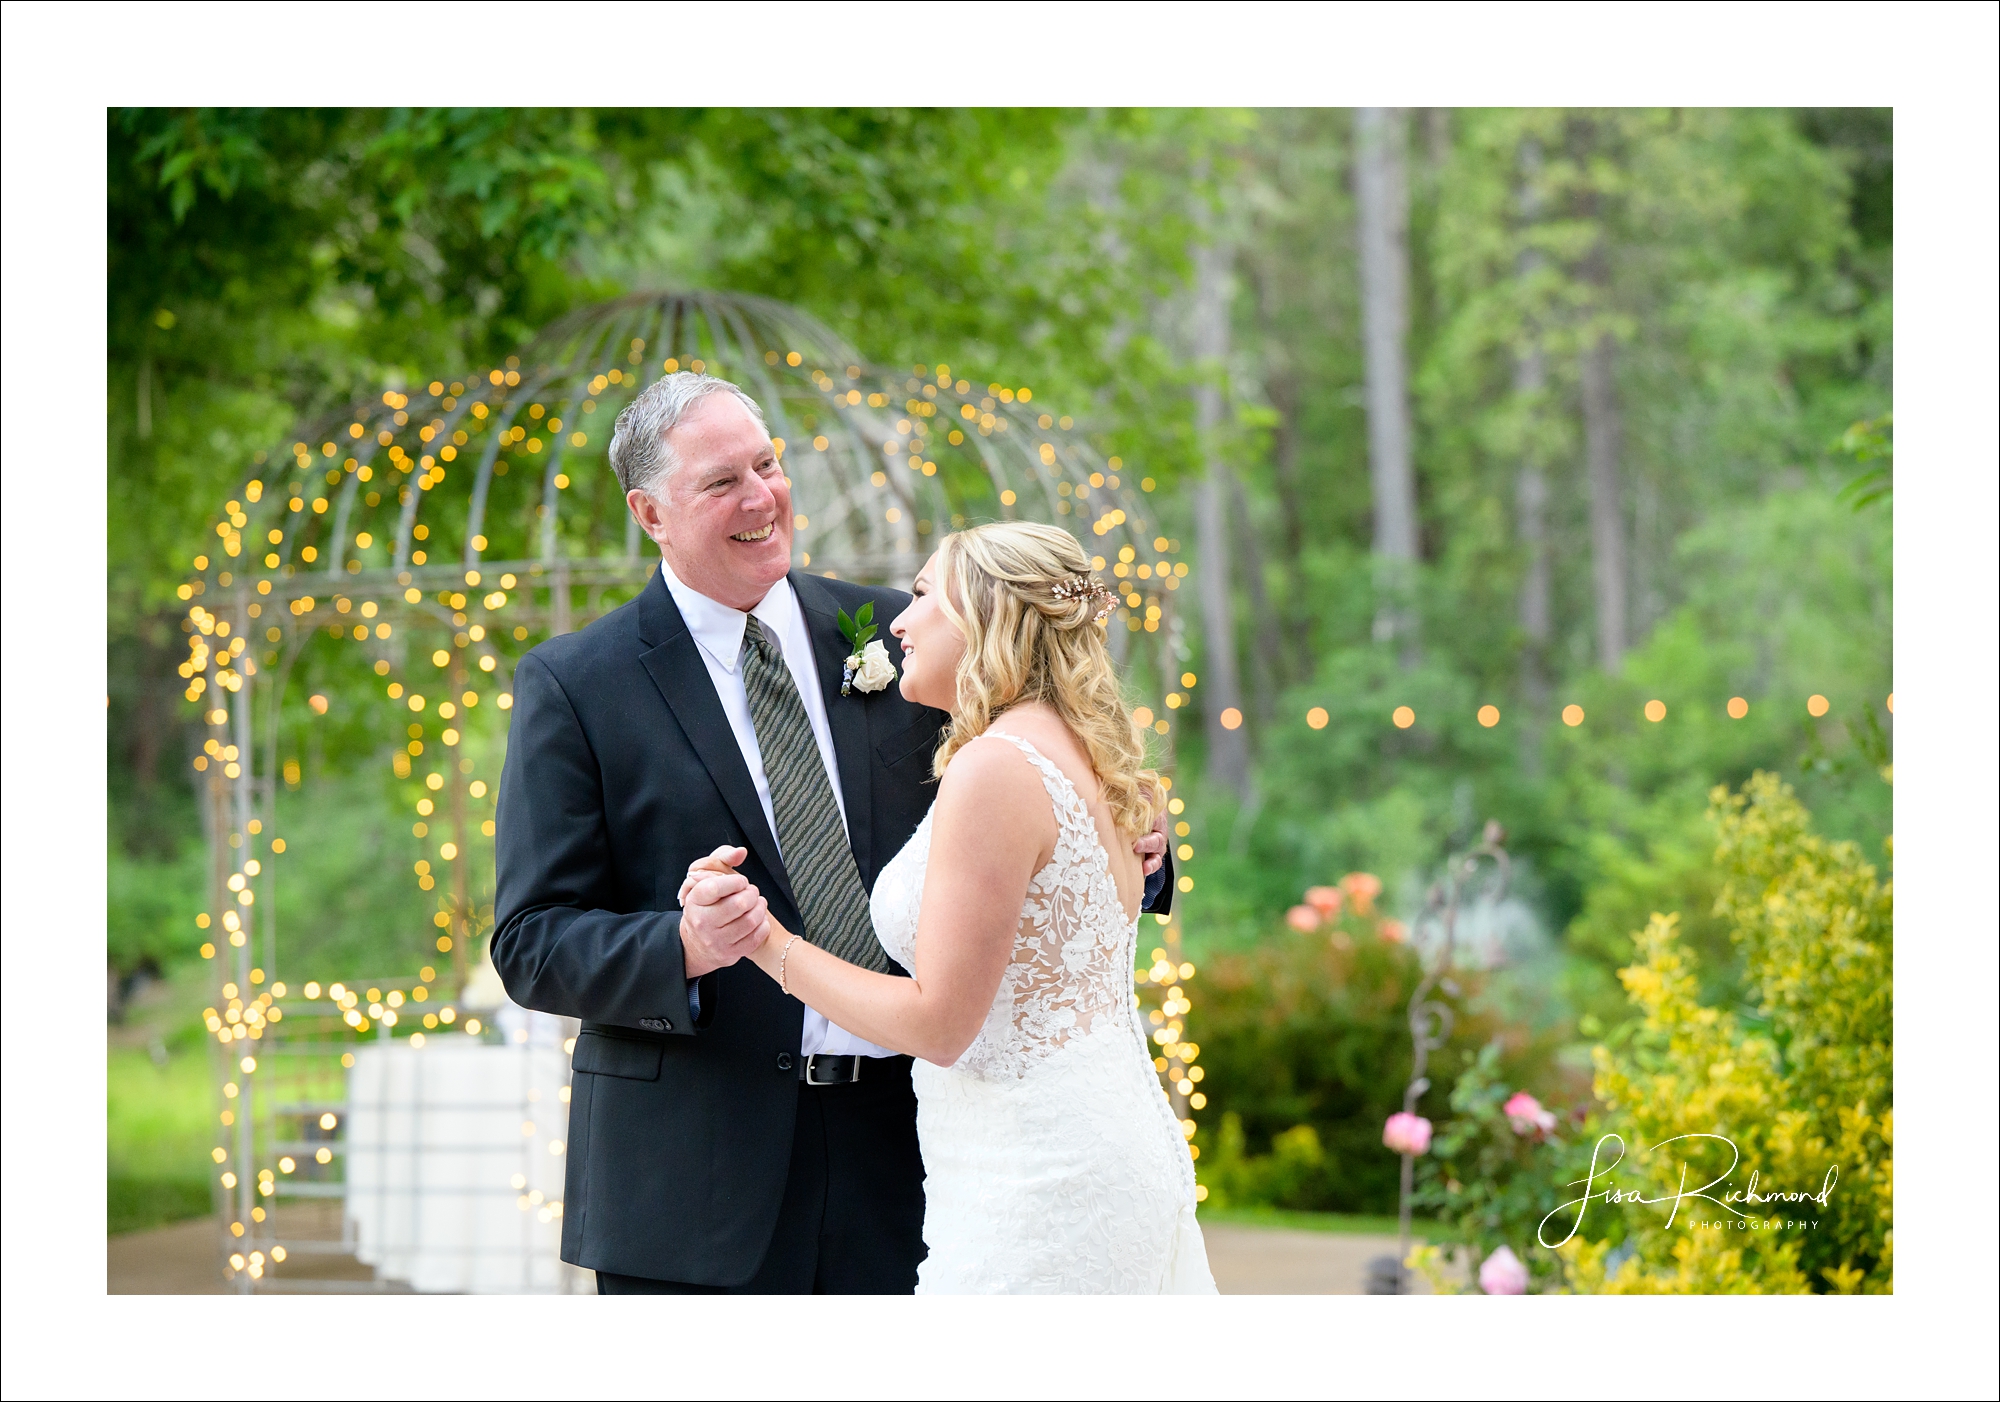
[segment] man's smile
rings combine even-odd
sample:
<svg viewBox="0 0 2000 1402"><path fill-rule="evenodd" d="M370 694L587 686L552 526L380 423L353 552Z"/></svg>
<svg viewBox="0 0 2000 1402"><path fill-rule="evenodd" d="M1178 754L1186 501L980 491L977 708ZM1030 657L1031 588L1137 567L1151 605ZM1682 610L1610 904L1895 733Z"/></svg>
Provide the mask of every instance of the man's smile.
<svg viewBox="0 0 2000 1402"><path fill-rule="evenodd" d="M729 538L741 542L760 542L770 537L775 523L768 523L762 527L734 534Z"/></svg>

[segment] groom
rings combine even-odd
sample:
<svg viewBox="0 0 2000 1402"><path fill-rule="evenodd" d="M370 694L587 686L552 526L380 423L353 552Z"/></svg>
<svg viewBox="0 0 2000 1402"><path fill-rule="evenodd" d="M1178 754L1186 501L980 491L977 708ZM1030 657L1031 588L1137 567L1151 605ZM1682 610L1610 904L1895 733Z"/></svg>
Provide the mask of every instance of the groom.
<svg viewBox="0 0 2000 1402"><path fill-rule="evenodd" d="M921 820L935 792L929 768L945 715L904 700L895 684L842 693L843 662L853 651L837 620L871 603L882 626L908 604L907 594L793 572L790 487L755 401L724 380L682 372L654 382L619 415L609 454L632 513L661 550L662 566L638 598L579 632L548 640L520 661L497 819L494 965L520 1005L584 1020L575 1045L561 1257L596 1271L601 1293L909 1293L922 1255L923 1190L909 1059L868 1043L803 1007L742 958L759 940L765 911L853 963L897 973L873 936L866 893ZM690 863L723 843L743 846L750 890L680 910L677 893ZM1171 874L1157 830L1137 845L1147 859L1149 908L1166 909Z"/></svg>

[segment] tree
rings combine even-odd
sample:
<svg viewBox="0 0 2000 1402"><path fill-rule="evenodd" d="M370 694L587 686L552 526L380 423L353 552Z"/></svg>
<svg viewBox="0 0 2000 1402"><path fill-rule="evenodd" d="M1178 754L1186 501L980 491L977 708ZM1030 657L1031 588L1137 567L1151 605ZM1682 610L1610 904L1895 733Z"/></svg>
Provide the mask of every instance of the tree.
<svg viewBox="0 0 2000 1402"><path fill-rule="evenodd" d="M1200 568L1199 595L1206 644L1207 696L1204 725L1208 743L1207 772L1210 783L1248 803L1250 771L1248 744L1242 721L1242 690L1238 666L1229 542L1232 478L1220 441L1224 413L1223 384L1229 348L1230 253L1226 245L1213 241L1197 246L1192 257L1195 265L1193 353L1199 376L1195 389L1196 430L1203 455L1203 474L1195 489L1194 515Z"/></svg>

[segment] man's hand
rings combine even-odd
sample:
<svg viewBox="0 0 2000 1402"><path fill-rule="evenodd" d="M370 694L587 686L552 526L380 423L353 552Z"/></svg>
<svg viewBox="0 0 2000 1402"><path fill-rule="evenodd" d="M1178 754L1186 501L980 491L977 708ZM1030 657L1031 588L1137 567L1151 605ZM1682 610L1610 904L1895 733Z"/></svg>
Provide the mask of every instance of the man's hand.
<svg viewBox="0 0 2000 1402"><path fill-rule="evenodd" d="M735 868L747 857L747 848L722 847L691 865L678 895L683 908L680 930L686 976L691 979L733 964L755 950L764 938L769 903Z"/></svg>
<svg viewBox="0 0 2000 1402"><path fill-rule="evenodd" d="M1143 861L1143 875L1150 876L1159 870L1163 863L1168 846L1168 814L1164 804L1157 813L1153 829L1135 841L1133 850Z"/></svg>

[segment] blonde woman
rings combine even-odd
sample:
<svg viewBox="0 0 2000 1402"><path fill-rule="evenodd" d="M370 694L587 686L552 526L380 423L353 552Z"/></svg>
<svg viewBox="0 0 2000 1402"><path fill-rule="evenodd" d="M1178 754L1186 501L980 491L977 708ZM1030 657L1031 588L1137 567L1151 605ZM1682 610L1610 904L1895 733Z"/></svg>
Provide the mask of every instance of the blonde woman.
<svg viewBox="0 0 2000 1402"><path fill-rule="evenodd" d="M870 904L877 939L911 976L871 973L828 953L772 918L752 959L790 995L867 1041L913 1056L926 1201L919 1293L1214 1293L1195 1210L1195 1184L1187 1145L1155 1073L1131 989L1143 874L1132 840L1150 829L1161 797L1107 651L1101 619L1111 597L1073 536L1049 525L1004 522L947 536L915 581L913 602L890 626L902 645L901 693L909 700L950 712L950 729L933 762L940 786L930 813L876 881ZM683 901L710 904L745 892L740 849L724 849L690 868Z"/></svg>

